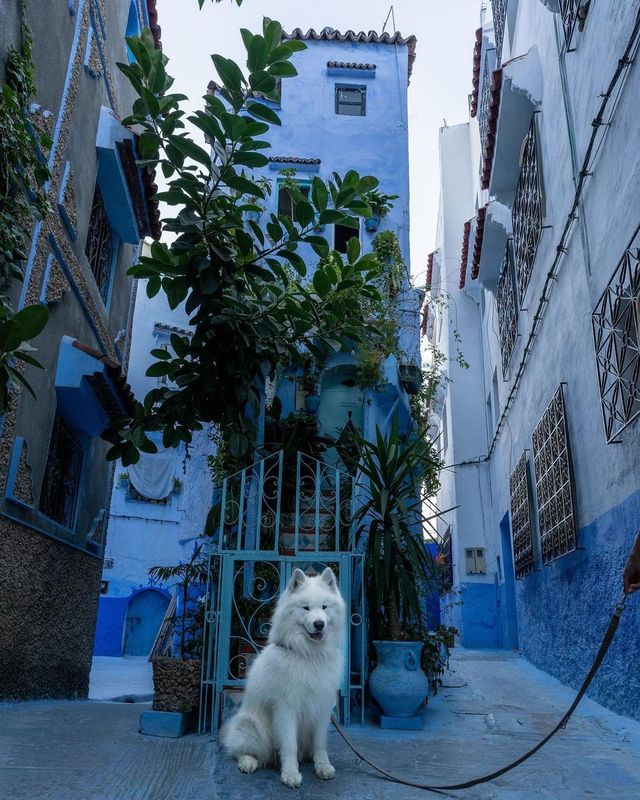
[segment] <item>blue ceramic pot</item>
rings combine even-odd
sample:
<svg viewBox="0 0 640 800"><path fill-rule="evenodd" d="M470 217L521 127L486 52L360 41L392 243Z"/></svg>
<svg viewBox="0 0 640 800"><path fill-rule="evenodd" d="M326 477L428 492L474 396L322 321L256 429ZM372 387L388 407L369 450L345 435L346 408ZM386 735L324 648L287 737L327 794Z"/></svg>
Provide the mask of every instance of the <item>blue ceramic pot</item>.
<svg viewBox="0 0 640 800"><path fill-rule="evenodd" d="M377 231L379 227L381 220L379 216L373 216L365 219L365 227L366 231L372 233Z"/></svg>
<svg viewBox="0 0 640 800"><path fill-rule="evenodd" d="M426 677L420 667L420 659L423 643L419 642L374 641L378 660L377 665L369 677L369 687L373 696L382 708L384 714L390 717L413 717L420 705L428 695L429 685Z"/></svg>
<svg viewBox="0 0 640 800"><path fill-rule="evenodd" d="M305 396L304 403L305 411L311 414L316 414L318 410L320 402L320 396L317 394L309 394Z"/></svg>

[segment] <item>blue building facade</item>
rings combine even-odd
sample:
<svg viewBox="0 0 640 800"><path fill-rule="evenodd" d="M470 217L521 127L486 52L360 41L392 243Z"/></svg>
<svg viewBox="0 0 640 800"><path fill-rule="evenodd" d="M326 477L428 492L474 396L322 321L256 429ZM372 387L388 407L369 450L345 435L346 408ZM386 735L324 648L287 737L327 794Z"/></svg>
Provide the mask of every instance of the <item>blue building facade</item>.
<svg viewBox="0 0 640 800"><path fill-rule="evenodd" d="M448 378L438 394L434 422L443 443L446 465L439 500L441 507L459 506L439 525L451 571L451 587L442 600L443 615L460 630L460 641L471 647L518 647L534 664L577 687L589 668L613 608L622 591L622 569L640 524L639 421L640 325L637 196L640 183L636 118L640 71L623 59L638 9L609 1L575 4L522 0L494 3L483 13L475 44L469 121L440 132L441 208L436 251L431 255L428 337L445 354ZM640 675L629 668L640 645L640 607L631 599L622 621L620 632L590 692L595 699L621 713L637 717Z"/></svg>

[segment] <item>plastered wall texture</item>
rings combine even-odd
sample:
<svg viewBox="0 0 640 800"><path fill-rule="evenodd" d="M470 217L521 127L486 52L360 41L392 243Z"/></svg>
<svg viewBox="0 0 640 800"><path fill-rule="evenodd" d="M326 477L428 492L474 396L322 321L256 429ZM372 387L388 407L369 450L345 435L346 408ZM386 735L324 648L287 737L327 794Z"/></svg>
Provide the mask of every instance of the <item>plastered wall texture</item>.
<svg viewBox="0 0 640 800"><path fill-rule="evenodd" d="M540 73L530 77L541 85L541 105L537 117L544 198L543 228L529 286L518 319L518 336L506 381L502 378L495 297L471 280L462 293L452 281L448 287L458 308L472 300L476 310L459 323L463 351L469 341L481 343L481 358L470 358L464 389L477 400L472 414L455 413L460 377L453 366L447 393L449 436L452 452L446 462L476 461L443 474L442 498L468 506L467 517L453 515L455 589L469 582L497 583L499 588L500 522L509 510L509 476L524 450L531 461L532 432L560 383L564 384L569 443L573 474L578 549L543 567L537 543L536 571L516 583L515 594L520 649L532 662L576 688L588 670L622 588L622 568L640 522L639 419L624 429L617 444L608 444L604 433L592 328L592 312L640 222L637 201L639 191L637 101L640 91L640 66L632 63L585 188L578 220L573 230L514 402L506 414L489 461L485 460L527 341L544 283L573 200L575 185L571 139L575 142L574 163L581 165L593 128L591 124L631 33L638 6L603 0L591 4L583 33L577 32L570 52L559 57L558 46L563 36L558 17L537 0L521 0L516 13L508 17L503 63L536 49ZM638 718L640 685L634 665L640 646L640 619L637 598L630 598L617 638L589 694L619 712ZM477 121L441 132L443 181L451 180L457 159L471 160L475 186L470 198L466 193L443 210L439 242L450 265L460 252L463 219L477 192ZM482 579L464 575L464 547L487 546L488 575ZM461 623L463 641L477 629L477 606L466 603L447 612ZM443 322L448 348L454 348L448 328L454 318L452 310ZM566 70L566 96L560 78L560 63ZM538 541L538 522L534 504L534 542ZM485 20L485 35L492 37L490 17ZM485 428L484 442L477 446L477 432ZM479 206L489 198L478 194Z"/></svg>
<svg viewBox="0 0 640 800"><path fill-rule="evenodd" d="M125 31L130 1L79 0L74 4L26 0L26 21L33 33L38 113L53 125L54 144L48 156L52 177L48 189L51 211L34 229L22 292L14 297L17 307L45 301L51 314L45 331L34 343L44 370L29 370L28 376L38 398L35 402L26 392L14 391L0 433L0 698L65 697L87 696L101 572L101 558L86 551L87 539L101 510L107 507L113 468L105 459L107 444L95 439L88 445L74 533L56 532L62 542L45 534L52 532L44 521L43 532L36 530L38 504L56 405L54 378L61 338L67 334L119 361L125 354L113 344L119 331L127 329L132 282L125 272L135 256L135 247L121 243L109 303L105 308L87 262L84 249L97 170L96 134L101 106L109 107L117 116L134 101L114 62L126 60ZM16 510L4 496L9 465L16 435L26 439L14 491L28 507ZM17 2L9 2L9 24L0 36L1 56L10 44L18 45ZM87 70L84 65L89 35L94 38ZM70 165L71 176L61 197L66 165Z"/></svg>

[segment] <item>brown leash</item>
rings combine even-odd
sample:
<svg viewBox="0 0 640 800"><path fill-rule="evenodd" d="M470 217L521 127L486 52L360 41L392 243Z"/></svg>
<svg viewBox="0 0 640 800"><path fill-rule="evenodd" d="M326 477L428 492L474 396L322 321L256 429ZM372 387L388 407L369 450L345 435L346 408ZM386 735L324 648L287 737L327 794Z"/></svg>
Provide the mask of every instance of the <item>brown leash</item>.
<svg viewBox="0 0 640 800"><path fill-rule="evenodd" d="M456 784L442 785L438 786L416 783L392 774L378 766L357 749L355 745L350 741L334 715L332 715L332 723L341 737L358 758L389 780L407 786L436 793L442 793L447 790L461 790L494 780L520 765L536 753L560 730L564 729L587 690L596 674L607 652L617 630L628 595L626 593L617 604L604 637L591 667L571 706L558 723L541 741L519 758L506 766L484 776Z"/></svg>

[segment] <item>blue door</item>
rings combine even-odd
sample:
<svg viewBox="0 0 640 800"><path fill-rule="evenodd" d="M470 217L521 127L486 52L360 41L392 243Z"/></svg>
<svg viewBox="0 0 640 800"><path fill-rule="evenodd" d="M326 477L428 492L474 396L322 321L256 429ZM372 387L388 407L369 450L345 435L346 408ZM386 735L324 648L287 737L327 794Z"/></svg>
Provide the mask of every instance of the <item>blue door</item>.
<svg viewBox="0 0 640 800"><path fill-rule="evenodd" d="M515 590L515 579L511 539L511 529L508 512L506 513L500 523L500 527L502 558L502 564L498 564L497 584L497 592L498 646L507 649L518 649L518 631Z"/></svg>
<svg viewBox="0 0 640 800"><path fill-rule="evenodd" d="M347 366L333 371L323 378L321 389L321 396L318 417L320 433L338 440L341 432L349 422L353 426L362 433L364 416L363 393L356 381L354 367ZM335 447L329 447L323 459L326 463L344 470L344 465Z"/></svg>
<svg viewBox="0 0 640 800"><path fill-rule="evenodd" d="M158 590L150 589L138 593L132 597L128 605L125 630L124 655L139 656L148 656L150 652L163 620L169 603L169 598Z"/></svg>

